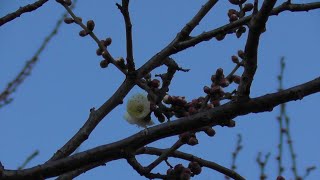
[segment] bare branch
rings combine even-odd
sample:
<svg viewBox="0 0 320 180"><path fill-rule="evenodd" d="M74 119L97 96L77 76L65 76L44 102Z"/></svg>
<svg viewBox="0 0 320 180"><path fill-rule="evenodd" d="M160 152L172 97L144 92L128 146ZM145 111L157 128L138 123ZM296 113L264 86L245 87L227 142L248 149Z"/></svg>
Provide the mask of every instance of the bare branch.
<svg viewBox="0 0 320 180"><path fill-rule="evenodd" d="M175 151L181 147L184 143L182 143L180 139L172 146L173 147L167 149L167 150L162 153L161 154L158 158L147 167L147 170L150 172L164 160L169 156Z"/></svg>
<svg viewBox="0 0 320 180"><path fill-rule="evenodd" d="M118 8L121 12L123 16L125 21L126 33L126 42L127 58L126 58L129 72L133 72L135 69L134 59L133 52L132 35L132 24L130 19L129 8L129 0L122 0L122 5L121 5L117 3L116 4Z"/></svg>
<svg viewBox="0 0 320 180"><path fill-rule="evenodd" d="M258 163L260 170L260 180L264 180L268 178L267 177L265 173L265 167L268 161L271 154L270 153L270 152L266 154L264 160L262 160L261 156L261 152L259 152L257 156L256 161Z"/></svg>
<svg viewBox="0 0 320 180"><path fill-rule="evenodd" d="M192 37L179 43L176 47L176 52L192 47L204 41L208 41L213 38L222 33L225 33L237 27L239 27L245 25L251 21L252 15L238 19L240 20L235 21L222 26L213 30L199 34L198 36ZM270 15L277 15L285 11L297 12L300 11L307 11L311 10L318 9L320 8L320 2L314 2L316 3L296 4L290 4L284 3L279 6L275 8L271 11Z"/></svg>
<svg viewBox="0 0 320 180"><path fill-rule="evenodd" d="M39 151L37 150L35 150L32 154L28 156L21 166L18 167L18 170L20 170L26 167L27 164L39 154Z"/></svg>
<svg viewBox="0 0 320 180"><path fill-rule="evenodd" d="M18 17L19 17L24 13L31 12L39 8L49 0L39 0L34 3L30 4L29 4L23 7L21 7L17 10L14 12L10 13L5 16L1 18L0 19L0 26L1 26L8 22L13 20Z"/></svg>
<svg viewBox="0 0 320 180"><path fill-rule="evenodd" d="M90 164L82 168L77 169L73 171L66 173L58 177L56 180L69 180L74 178L86 172L87 171L88 171L99 166L105 166L106 164L106 162L95 162L97 163Z"/></svg>
<svg viewBox="0 0 320 180"><path fill-rule="evenodd" d="M146 170L137 160L134 156L127 158L127 162L142 176L144 176L150 179L154 179L156 178L163 179L167 179L167 176L166 175L162 175L158 173L156 174L148 172L146 172Z"/></svg>
<svg viewBox="0 0 320 180"><path fill-rule="evenodd" d="M237 94L238 96L238 100L245 99L249 98L251 85L254 76L257 68L258 48L260 36L263 31L264 31L266 23L273 8L276 2L276 0L265 0L261 8L257 13L256 15L253 15L249 24L249 31L247 41L245 47L244 54L245 52L244 65L244 71L241 77L241 80L239 85Z"/></svg>
<svg viewBox="0 0 320 180"><path fill-rule="evenodd" d="M294 12L307 11L311 10L318 9L320 8L320 2L315 2L303 4L296 4L286 3L286 2L277 7L272 10L271 15L277 15L282 12L287 11Z"/></svg>
<svg viewBox="0 0 320 180"><path fill-rule="evenodd" d="M91 109L91 111L89 117L86 122L74 136L62 147L51 157L49 161L54 161L61 158L69 156L72 153L86 140L87 140L89 136L94 129L107 114L118 105L122 103L124 98L128 93L134 86L133 82L127 79L126 79L114 94L97 110Z"/></svg>
<svg viewBox="0 0 320 180"><path fill-rule="evenodd" d="M126 75L127 74L126 70L121 67L111 55L104 45L95 34L93 31L89 30L86 25L83 24L80 18L79 18L75 15L70 7L63 3L60 3L67 11L73 19L84 31L90 35L93 40L97 43L98 47L102 50L102 54L104 58L105 58L119 69L122 73Z"/></svg>
<svg viewBox="0 0 320 180"><path fill-rule="evenodd" d="M67 17L67 12L62 15L62 16L57 22L55 26L51 32L44 40L39 48L30 60L27 61L25 65L15 78L10 82L8 84L6 88L0 95L0 108L12 102L12 98L9 98L10 95L17 90L17 89L23 82L31 73L35 65L39 60L39 57L50 41L57 33L65 17ZM75 6L77 0L74 0L74 1L73 5L69 8L73 9ZM36 2L37 3L40 1Z"/></svg>
<svg viewBox="0 0 320 180"><path fill-rule="evenodd" d="M202 6L202 7L198 12L183 28L180 33L180 38L178 39L182 40L187 38L196 26L198 26L200 22L206 15L211 9L218 1L219 0L209 0L206 4Z"/></svg>
<svg viewBox="0 0 320 180"><path fill-rule="evenodd" d="M234 179L239 180L243 180L246 178L241 177L238 173L220 165L216 163L202 159L198 157L191 154L185 153L180 151L176 151L169 155L169 157L172 157L182 159L189 161L193 161L197 162L202 166L215 170ZM167 151L167 149L163 149L148 147L144 147L140 149L139 149L137 153L140 154L160 155L161 154Z"/></svg>

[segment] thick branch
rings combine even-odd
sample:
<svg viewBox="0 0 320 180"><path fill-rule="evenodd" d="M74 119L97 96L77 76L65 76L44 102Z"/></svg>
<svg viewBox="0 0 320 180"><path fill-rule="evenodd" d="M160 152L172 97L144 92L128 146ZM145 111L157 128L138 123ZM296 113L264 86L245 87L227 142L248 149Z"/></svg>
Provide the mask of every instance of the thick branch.
<svg viewBox="0 0 320 180"><path fill-rule="evenodd" d="M97 163L90 164L82 168L76 169L75 170L64 174L58 177L56 180L69 180L73 179L78 176L86 172L87 171L88 171L99 166L105 166L106 162L95 162Z"/></svg>
<svg viewBox="0 0 320 180"><path fill-rule="evenodd" d="M249 26L249 31L247 41L245 47L244 70L243 74L242 74L240 83L238 87L238 91L237 94L240 99L243 98L248 98L250 94L250 90L253 79L257 68L258 48L260 37L265 28L266 23L273 8L276 2L276 0L265 0L261 8L257 13L258 14L254 14L248 26Z"/></svg>
<svg viewBox="0 0 320 180"><path fill-rule="evenodd" d="M31 12L37 9L47 2L49 1L47 0L39 0L32 4L29 4L23 7L20 7L19 9L12 13L10 13L5 16L1 18L0 19L0 26L1 26L10 21L15 19L15 18L19 17L24 13Z"/></svg>
<svg viewBox="0 0 320 180"><path fill-rule="evenodd" d="M103 160L108 161L125 158L121 151L128 149L134 150L153 142L163 138L180 134L186 131L190 131L205 126L212 125L212 126L221 124L225 121L233 118L251 113L256 113L270 111L276 106L280 104L295 100L301 99L306 96L316 93L320 91L320 76L318 78L298 86L275 93L269 94L243 102L230 102L206 111L191 116L185 117L149 128L148 129L148 134L142 131L125 139L109 144L97 147L59 160L49 162L42 165L27 169L18 171L14 170L3 170L2 180L11 179L21 179L32 178L41 176L47 178L56 176L85 166L92 163Z"/></svg>

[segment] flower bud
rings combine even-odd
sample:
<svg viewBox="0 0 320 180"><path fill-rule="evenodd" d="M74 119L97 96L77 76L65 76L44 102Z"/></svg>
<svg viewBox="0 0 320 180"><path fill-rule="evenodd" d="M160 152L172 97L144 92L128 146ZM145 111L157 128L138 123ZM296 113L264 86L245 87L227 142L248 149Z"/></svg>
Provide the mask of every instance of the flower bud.
<svg viewBox="0 0 320 180"><path fill-rule="evenodd" d="M64 19L64 21L67 25L68 24L74 23L74 19L69 17L68 17Z"/></svg>
<svg viewBox="0 0 320 180"><path fill-rule="evenodd" d="M87 20L87 27L89 31L93 31L93 30L95 26L95 24L93 20L89 20L88 22Z"/></svg>
<svg viewBox="0 0 320 180"><path fill-rule="evenodd" d="M243 11L248 12L252 10L254 6L253 5L252 3L248 3L244 5L243 10Z"/></svg>
<svg viewBox="0 0 320 180"><path fill-rule="evenodd" d="M96 54L99 56L103 55L102 54L102 50L103 49L99 48L96 50Z"/></svg>
<svg viewBox="0 0 320 180"><path fill-rule="evenodd" d="M189 138L189 139L187 143L189 145L193 146L198 144L198 141L196 137L193 137Z"/></svg>
<svg viewBox="0 0 320 180"><path fill-rule="evenodd" d="M234 21L238 20L238 16L236 14L232 14L229 19L230 22L234 22Z"/></svg>
<svg viewBox="0 0 320 180"><path fill-rule="evenodd" d="M218 68L216 72L216 75L217 79L221 79L219 78L223 76L223 69L222 68Z"/></svg>
<svg viewBox="0 0 320 180"><path fill-rule="evenodd" d="M107 46L111 45L112 41L113 40L109 37L110 38L106 38L105 43L104 45Z"/></svg>
<svg viewBox="0 0 320 180"><path fill-rule="evenodd" d="M184 168L180 175L179 180L190 180L191 174L191 170L188 168Z"/></svg>
<svg viewBox="0 0 320 180"><path fill-rule="evenodd" d="M244 59L245 55L244 51L240 50L238 50L238 56L243 59Z"/></svg>
<svg viewBox="0 0 320 180"><path fill-rule="evenodd" d="M118 65L120 65L118 66L124 69L126 69L126 65L124 60L121 56L120 58L116 59L115 63Z"/></svg>
<svg viewBox="0 0 320 180"><path fill-rule="evenodd" d="M229 83L228 79L224 78L220 81L220 86L225 87L229 86L230 82Z"/></svg>
<svg viewBox="0 0 320 180"><path fill-rule="evenodd" d="M84 30L81 30L79 33L80 36L83 37L88 35L88 32Z"/></svg>
<svg viewBox="0 0 320 180"><path fill-rule="evenodd" d="M191 137L191 133L189 132L185 132L179 135L179 137L181 142L183 143L187 143Z"/></svg>
<svg viewBox="0 0 320 180"><path fill-rule="evenodd" d="M237 75L234 75L233 74L232 79L236 84L240 84L241 78L241 77Z"/></svg>
<svg viewBox="0 0 320 180"><path fill-rule="evenodd" d="M207 128L206 128L204 132L209 136L212 137L215 135L215 130L213 128L209 127Z"/></svg>
<svg viewBox="0 0 320 180"><path fill-rule="evenodd" d="M218 41L224 40L223 39L225 38L226 34L222 33L217 34L215 37Z"/></svg>
<svg viewBox="0 0 320 180"><path fill-rule="evenodd" d="M243 33L240 29L240 27L236 32L236 37L239 38L240 38Z"/></svg>
<svg viewBox="0 0 320 180"><path fill-rule="evenodd" d="M104 68L108 67L109 61L107 60L102 60L100 63L100 67L103 68Z"/></svg>
<svg viewBox="0 0 320 180"><path fill-rule="evenodd" d="M183 165L181 164L177 164L174 168L174 173L177 175L181 174L184 169L185 169Z"/></svg>
<svg viewBox="0 0 320 180"><path fill-rule="evenodd" d="M239 62L239 60L237 56L233 55L231 58L233 63L238 64Z"/></svg>
<svg viewBox="0 0 320 180"><path fill-rule="evenodd" d="M203 90L206 94L210 94L210 88L208 86L204 86Z"/></svg>
<svg viewBox="0 0 320 180"><path fill-rule="evenodd" d="M232 15L235 14L237 17L239 13L237 10L233 9L229 9L228 12L228 16L230 19Z"/></svg>
<svg viewBox="0 0 320 180"><path fill-rule="evenodd" d="M157 79L153 79L153 80L149 82L149 85L154 88L159 88L160 84L160 81Z"/></svg>
<svg viewBox="0 0 320 180"><path fill-rule="evenodd" d="M212 83L214 83L216 80L216 75L212 75L211 78Z"/></svg>
<svg viewBox="0 0 320 180"><path fill-rule="evenodd" d="M200 174L202 169L199 163L194 161L192 162L190 162L188 166L188 167L191 171L192 172L196 175Z"/></svg>

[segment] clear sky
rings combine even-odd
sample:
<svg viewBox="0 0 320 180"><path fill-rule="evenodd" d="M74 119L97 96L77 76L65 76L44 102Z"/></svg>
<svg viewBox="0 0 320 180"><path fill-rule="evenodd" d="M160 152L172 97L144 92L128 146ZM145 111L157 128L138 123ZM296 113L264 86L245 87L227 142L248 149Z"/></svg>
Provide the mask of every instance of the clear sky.
<svg viewBox="0 0 320 180"><path fill-rule="evenodd" d="M101 58L96 56L95 51L97 47L93 40L88 37L82 38L77 34L81 29L76 24L69 25L63 24L44 52L40 56L40 61L35 67L31 75L13 95L14 101L0 110L0 160L6 168L15 169L37 148L41 153L29 165L29 167L45 162L59 148L78 131L88 117L90 108L99 106L106 101L123 81L124 76L112 66L103 70L98 66ZM262 36L260 42L258 68L252 87L252 98L277 91L278 83L276 78L280 70L279 62L281 55L286 57L285 81L283 86L290 87L311 80L319 76L320 10L295 13L287 12L270 18L267 24L267 31ZM237 160L238 172L248 179L259 179L259 169L255 161L258 152L271 152L271 157L265 171L270 179L275 179L277 171L276 161L278 138L278 125L275 117L279 114L278 106L273 112L257 114L236 118L236 128L214 127L217 133L215 137L209 138L202 133L198 135L199 145L193 147L183 146L181 150L229 167L231 163L231 152L235 150L236 134L241 133L243 137L243 148ZM131 2L130 9L133 26L134 53L137 68L171 41L179 31L199 9L206 0L191 1L177 0L147 1L138 0ZM52 30L56 22L65 11L63 7L52 0L35 12L25 14L0 28L0 90L4 89L7 83L14 78L28 59L32 57L44 39ZM184 96L189 100L204 95L202 89L204 85L210 85L210 77L220 66L228 74L234 66L230 59L239 49L243 49L247 33L239 39L230 34L223 42L212 40L173 56L181 67L192 69L188 73L178 72L172 82L169 94ZM303 174L306 166L315 165L320 169L320 145L318 141L320 122L318 113L319 109L320 94L315 94L287 105L287 110L291 120L291 128L299 173ZM74 12L85 21L93 19L96 25L95 32L100 39L111 37L113 42L108 51L115 57L125 57L125 35L123 18L115 5L116 1L80 0ZM93 132L88 140L80 147L81 151L122 139L139 131L140 129L127 123L123 118L125 111L125 105L121 105L106 117ZM125 160L120 160L86 173L75 179L144 179L127 164ZM235 7L221 0L195 30L192 36L228 23L227 10ZM0 0L0 13L1 17L23 5L34 2L30 0L17 1ZM223 175L205 168L202 174L193 179L223 179ZM286 167L285 176L291 178L289 151L285 148L284 158ZM170 147L177 137L149 145L162 148ZM308 179L318 179L320 172L318 168ZM144 163L150 162L154 157L141 158ZM129 95L143 91L135 87ZM155 170L165 172L165 165ZM298 3L315 1L292 1ZM157 73L164 72L164 69L158 69ZM174 164L176 160L168 160Z"/></svg>

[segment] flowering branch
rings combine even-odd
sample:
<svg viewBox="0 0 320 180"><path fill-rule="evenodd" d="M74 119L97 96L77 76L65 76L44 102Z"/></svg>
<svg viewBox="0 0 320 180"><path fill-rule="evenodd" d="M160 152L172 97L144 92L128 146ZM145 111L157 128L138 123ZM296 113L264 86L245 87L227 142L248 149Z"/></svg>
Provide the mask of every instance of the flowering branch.
<svg viewBox="0 0 320 180"><path fill-rule="evenodd" d="M47 178L57 176L66 172L72 171L76 169L98 161L107 161L125 158L125 156L120 152L126 149L135 150L159 139L180 134L184 132L193 130L201 127L210 125L214 126L222 123L226 120L251 113L256 113L270 111L276 106L283 103L295 100L297 100L314 93L320 92L320 76L318 78L303 84L278 92L254 98L244 102L230 102L212 109L190 116L181 118L171 122L165 123L148 128L148 134L142 131L125 139L109 144L101 146L60 159L53 161L31 168L23 170L3 170L2 175L3 180L12 179L18 179L33 178L41 176Z"/></svg>

